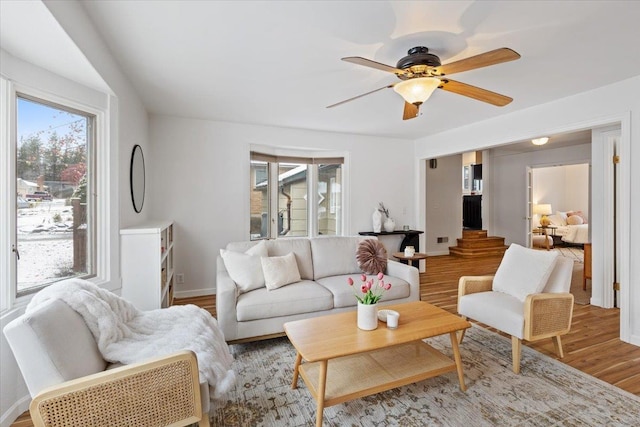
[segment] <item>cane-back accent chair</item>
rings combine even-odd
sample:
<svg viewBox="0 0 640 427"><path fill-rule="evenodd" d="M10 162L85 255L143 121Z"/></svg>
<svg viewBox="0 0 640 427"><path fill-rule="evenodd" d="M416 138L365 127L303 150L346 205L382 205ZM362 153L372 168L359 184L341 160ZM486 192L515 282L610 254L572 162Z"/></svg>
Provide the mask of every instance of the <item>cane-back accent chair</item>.
<svg viewBox="0 0 640 427"><path fill-rule="evenodd" d="M133 427L170 426L182 426L197 423L202 427L209 425L206 415L202 414L198 367L195 353L187 350L168 356L152 359L68 381L46 389L35 396L30 405L30 414L35 427L56 426L83 426L106 427L124 425Z"/></svg>
<svg viewBox="0 0 640 427"><path fill-rule="evenodd" d="M569 293L574 262L570 259L547 252L524 248L516 245L511 245L501 263L495 276L464 276L459 279L458 300L458 313L465 319L473 319L511 335L512 343L513 372L520 373L521 345L522 340L533 341L552 337L556 352L561 358L564 356L560 336L569 332L572 318L574 297ZM464 331L459 336L459 342L463 341Z"/></svg>

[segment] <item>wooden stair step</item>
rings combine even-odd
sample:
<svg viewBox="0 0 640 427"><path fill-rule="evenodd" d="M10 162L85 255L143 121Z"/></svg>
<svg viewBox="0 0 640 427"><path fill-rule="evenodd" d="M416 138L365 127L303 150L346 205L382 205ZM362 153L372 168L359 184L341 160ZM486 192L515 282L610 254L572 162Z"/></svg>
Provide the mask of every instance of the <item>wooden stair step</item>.
<svg viewBox="0 0 640 427"><path fill-rule="evenodd" d="M503 255L508 248L508 246L504 245L499 247L483 248L463 248L455 246L449 248L450 255L466 258L470 257L493 256L499 255Z"/></svg>
<svg viewBox="0 0 640 427"><path fill-rule="evenodd" d="M480 248L499 247L504 246L504 237L491 236L483 239L467 239L463 238L461 239L457 239L457 246L465 248Z"/></svg>
<svg viewBox="0 0 640 427"><path fill-rule="evenodd" d="M487 231L485 230L463 230L463 234L462 238L465 239L480 239L487 238Z"/></svg>

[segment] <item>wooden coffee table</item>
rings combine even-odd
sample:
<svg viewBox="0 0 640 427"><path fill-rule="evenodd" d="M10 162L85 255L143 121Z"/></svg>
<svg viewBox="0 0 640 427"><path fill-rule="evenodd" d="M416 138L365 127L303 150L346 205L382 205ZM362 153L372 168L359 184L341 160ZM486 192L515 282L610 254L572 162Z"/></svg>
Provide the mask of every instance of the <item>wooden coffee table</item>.
<svg viewBox="0 0 640 427"><path fill-rule="evenodd" d="M322 426L323 408L358 398L374 394L456 370L461 390L466 391L456 332L470 328L470 323L446 311L425 302L412 302L382 307L400 312L398 329L388 329L382 321L376 330L364 331L357 328L355 311L289 322L284 324L285 332L297 352L293 375L292 388L296 388L299 374L303 378L317 404L316 427ZM449 333L454 357L453 361L421 340L427 338Z"/></svg>

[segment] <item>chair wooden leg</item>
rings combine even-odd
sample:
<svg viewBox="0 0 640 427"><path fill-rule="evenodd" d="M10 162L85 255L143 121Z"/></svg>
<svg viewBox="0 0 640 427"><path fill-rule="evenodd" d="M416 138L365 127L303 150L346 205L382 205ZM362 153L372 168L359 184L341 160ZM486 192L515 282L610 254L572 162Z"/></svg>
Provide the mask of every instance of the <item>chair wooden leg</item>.
<svg viewBox="0 0 640 427"><path fill-rule="evenodd" d="M512 335L512 351L513 367L513 371L515 374L519 374L520 370L521 348L521 339L520 339Z"/></svg>
<svg viewBox="0 0 640 427"><path fill-rule="evenodd" d="M462 330L457 332L458 342L458 343L462 343L463 340L465 335L466 329L464 329ZM468 320L466 316L462 316L460 317L464 320Z"/></svg>
<svg viewBox="0 0 640 427"><path fill-rule="evenodd" d="M564 357L561 340L561 337L559 336L556 336L552 337L554 345L555 350L559 357L562 358Z"/></svg>

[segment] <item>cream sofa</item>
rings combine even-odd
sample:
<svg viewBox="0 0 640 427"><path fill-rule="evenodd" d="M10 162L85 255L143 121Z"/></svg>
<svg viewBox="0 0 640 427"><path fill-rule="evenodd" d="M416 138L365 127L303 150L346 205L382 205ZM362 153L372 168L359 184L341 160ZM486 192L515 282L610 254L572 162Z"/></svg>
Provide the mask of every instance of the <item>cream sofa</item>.
<svg viewBox="0 0 640 427"><path fill-rule="evenodd" d="M266 241L269 257L286 255L292 252L295 256L301 280L273 290L262 287L242 293L230 276L220 255L217 260L216 307L218 322L227 341L257 339L284 333L283 324L289 321L352 310L356 307L357 301L354 295L354 289L347 284L347 278L352 277L358 286L361 272L356 261L356 251L360 242L373 237L342 237L327 236L314 238L289 238ZM392 288L383 295L380 305L394 304L419 300L419 274L416 268L389 259L384 283L391 283ZM252 241L229 243L225 249L236 252L245 252L258 242Z"/></svg>

